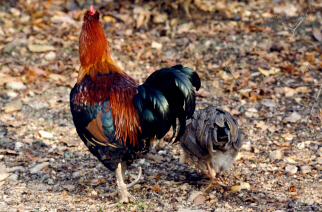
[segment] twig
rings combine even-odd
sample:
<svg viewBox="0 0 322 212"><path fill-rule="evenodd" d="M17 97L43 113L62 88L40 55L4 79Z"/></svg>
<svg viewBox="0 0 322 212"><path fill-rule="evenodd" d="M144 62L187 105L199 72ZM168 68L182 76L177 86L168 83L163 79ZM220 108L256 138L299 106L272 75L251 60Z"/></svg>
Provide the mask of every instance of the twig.
<svg viewBox="0 0 322 212"><path fill-rule="evenodd" d="M321 85L313 84L285 84L283 85L273 85L265 86L261 86L250 88L248 89L253 89L266 88L270 88L285 87L295 88L300 87L318 87Z"/></svg>
<svg viewBox="0 0 322 212"><path fill-rule="evenodd" d="M212 105L213 103L206 101L196 101L196 103L201 104L205 104Z"/></svg>
<svg viewBox="0 0 322 212"><path fill-rule="evenodd" d="M318 100L318 98L321 92L322 88L322 83L321 83L318 93L315 99L314 98L314 102L310 112L310 116L313 117L314 117L312 113L313 111L313 109L315 105Z"/></svg>
<svg viewBox="0 0 322 212"><path fill-rule="evenodd" d="M322 42L321 42L315 45L311 46L310 46L302 50L295 50L293 51L297 53L306 51L310 49L318 46L322 44Z"/></svg>
<svg viewBox="0 0 322 212"><path fill-rule="evenodd" d="M309 11L315 11L315 10L311 8L312 4L314 1L315 0L311 0L309 6L309 7L306 12L305 15L302 16L302 18L295 28L292 28L287 26L276 16L277 19L281 21L282 25L287 28L291 31L292 31L292 34L290 38L289 37L289 41L294 35L296 31L296 30L301 24L305 19L306 18Z"/></svg>
<svg viewBox="0 0 322 212"><path fill-rule="evenodd" d="M225 71L228 70L233 79L234 79L239 86L243 87L244 90L245 88L245 87L241 85L238 81L234 76L232 72L231 73L230 69L227 68L227 66L226 62L221 54L222 61L223 59L224 69Z"/></svg>
<svg viewBox="0 0 322 212"><path fill-rule="evenodd" d="M283 85L266 85L254 87L246 87L240 84L236 78L234 76L230 69L228 68L226 63L223 57L221 55L224 64L224 68L225 72L227 69L234 80L238 85L242 87L242 89L249 89L253 90L263 88L268 88L285 87L295 88L300 87L317 87L321 85L313 84L288 84L284 82L278 78L276 79ZM268 64L263 56L257 51L255 47L253 47L254 49L261 58L265 61L266 65L268 65L274 72L276 76L277 74L274 68ZM206 102L199 102L201 103L205 103L206 105ZM310 69L310 65L308 65L309 67Z"/></svg>

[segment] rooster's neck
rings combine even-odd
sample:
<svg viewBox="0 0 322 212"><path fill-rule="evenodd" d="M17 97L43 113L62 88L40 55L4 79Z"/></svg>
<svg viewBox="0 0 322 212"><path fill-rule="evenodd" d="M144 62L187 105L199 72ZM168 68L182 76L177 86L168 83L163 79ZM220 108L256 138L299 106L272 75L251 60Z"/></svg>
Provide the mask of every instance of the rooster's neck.
<svg viewBox="0 0 322 212"><path fill-rule="evenodd" d="M100 23L98 19L91 19L93 20L84 21L81 32L79 42L79 50L81 66L79 72L77 81L78 83L88 74L93 80L99 74L119 73L124 74L124 71L121 70L116 63L111 57L109 46L105 36L104 32Z"/></svg>

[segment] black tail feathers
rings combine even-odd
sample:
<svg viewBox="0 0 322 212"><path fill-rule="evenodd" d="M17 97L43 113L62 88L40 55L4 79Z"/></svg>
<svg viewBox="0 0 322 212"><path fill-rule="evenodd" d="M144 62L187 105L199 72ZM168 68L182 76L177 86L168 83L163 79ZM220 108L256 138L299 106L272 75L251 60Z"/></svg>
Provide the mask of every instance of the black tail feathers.
<svg viewBox="0 0 322 212"><path fill-rule="evenodd" d="M157 138L162 138L169 130L171 126L176 126L176 120L178 117L180 128L176 140L179 140L185 131L186 119L191 118L195 109L195 93L193 87L197 90L200 88L200 79L197 73L191 69L181 65L177 65L170 68L164 68L155 72L149 76L145 83L138 87L138 92L134 97L133 101L139 113L142 130L142 134L143 138L157 136ZM174 135L176 131L174 127Z"/></svg>

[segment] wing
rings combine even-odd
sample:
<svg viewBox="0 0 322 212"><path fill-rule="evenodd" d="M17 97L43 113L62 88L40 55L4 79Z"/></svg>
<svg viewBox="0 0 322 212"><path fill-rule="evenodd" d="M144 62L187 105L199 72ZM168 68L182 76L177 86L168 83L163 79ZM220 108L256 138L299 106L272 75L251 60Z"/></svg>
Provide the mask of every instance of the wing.
<svg viewBox="0 0 322 212"><path fill-rule="evenodd" d="M131 80L128 76L119 74L113 74L109 75L102 75L93 81L89 77L85 77L81 83L75 85L71 92L70 99L70 105L74 123L79 136L90 150L105 166L111 170L115 169L118 162L122 159L127 159L133 156L124 156L125 153L132 152L135 157L135 151L139 149L138 140L138 135L140 131L139 120L138 115L133 105L133 96L135 95L137 87L134 80Z"/></svg>

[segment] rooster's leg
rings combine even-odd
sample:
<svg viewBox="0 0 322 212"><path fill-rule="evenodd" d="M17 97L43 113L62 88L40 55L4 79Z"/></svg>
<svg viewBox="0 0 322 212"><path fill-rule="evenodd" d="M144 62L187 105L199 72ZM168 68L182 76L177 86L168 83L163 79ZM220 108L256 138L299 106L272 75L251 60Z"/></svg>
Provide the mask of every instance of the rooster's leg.
<svg viewBox="0 0 322 212"><path fill-rule="evenodd" d="M134 201L134 197L127 191L127 185L124 183L123 174L122 164L120 163L119 162L117 169L115 171L117 180L119 195L120 193L120 198L119 202L123 203L127 203L132 202Z"/></svg>
<svg viewBox="0 0 322 212"><path fill-rule="evenodd" d="M137 184L137 183L141 177L142 173L142 170L140 166L139 169L139 174L137 178L131 183L127 185L126 184L127 188L130 188L136 184ZM115 192L108 194L105 196L112 197L118 194L118 190L115 191ZM125 173L122 173L122 176L124 180L124 176L123 174ZM123 170L123 165L122 168Z"/></svg>
<svg viewBox="0 0 322 212"><path fill-rule="evenodd" d="M205 192L210 188L213 186L218 190L219 189L218 185L223 186L227 186L221 182L215 179L218 177L214 176L217 174L214 174L214 170L211 168L210 163L207 163L207 167L209 175L209 177L211 181L211 183L202 191Z"/></svg>

